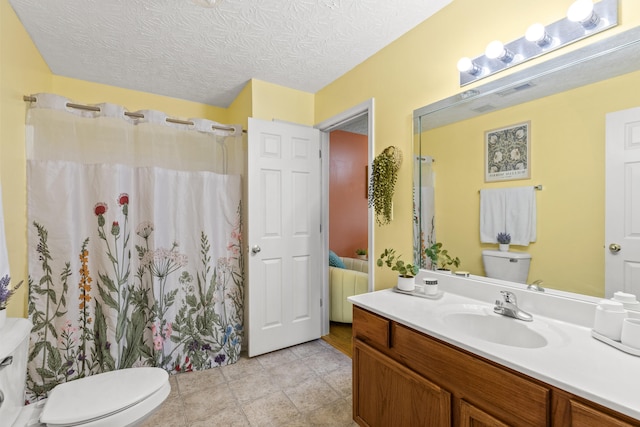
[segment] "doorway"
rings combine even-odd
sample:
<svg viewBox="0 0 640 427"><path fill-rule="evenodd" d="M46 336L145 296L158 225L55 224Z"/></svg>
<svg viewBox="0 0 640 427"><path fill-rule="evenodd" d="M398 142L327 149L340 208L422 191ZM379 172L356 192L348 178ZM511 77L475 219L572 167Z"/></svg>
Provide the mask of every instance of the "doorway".
<svg viewBox="0 0 640 427"><path fill-rule="evenodd" d="M362 167L366 169L362 176L368 185L369 178L367 165L371 164L373 156L374 137L373 130L374 104L372 99L360 104L315 126L322 132L321 139L322 162L321 166L322 182L322 194L323 254L324 258L323 265L328 267L322 269L322 299L323 303L322 308L323 317L322 324L322 335L330 334L329 277L329 256L330 244L329 239L331 227L330 218L330 167L331 151L330 144L332 132L351 133L366 139L366 163ZM373 254L374 243L372 210L367 207L366 216L366 231L367 236L366 249L368 254ZM367 289L370 293L373 289L374 277L372 257L368 258L368 280ZM367 197L364 188L361 194L354 195L354 197ZM355 257L355 253L351 256Z"/></svg>

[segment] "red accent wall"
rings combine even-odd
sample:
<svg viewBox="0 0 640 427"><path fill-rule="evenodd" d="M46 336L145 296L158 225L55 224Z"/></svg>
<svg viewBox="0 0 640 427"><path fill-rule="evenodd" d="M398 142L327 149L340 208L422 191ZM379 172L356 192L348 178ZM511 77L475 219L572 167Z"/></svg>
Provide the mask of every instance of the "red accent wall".
<svg viewBox="0 0 640 427"><path fill-rule="evenodd" d="M366 172L367 164L368 136L338 130L330 133L329 214L329 246L337 255L355 258L355 249L360 248L367 248L368 244L367 216L368 212L367 185L368 187Z"/></svg>

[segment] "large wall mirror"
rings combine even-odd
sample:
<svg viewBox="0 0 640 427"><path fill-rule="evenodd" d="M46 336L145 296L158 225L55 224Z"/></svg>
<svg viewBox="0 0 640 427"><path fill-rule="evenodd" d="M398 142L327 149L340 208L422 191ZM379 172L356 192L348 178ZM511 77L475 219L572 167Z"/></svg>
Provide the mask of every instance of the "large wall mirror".
<svg viewBox="0 0 640 427"><path fill-rule="evenodd" d="M417 198L414 233L414 254L419 254L430 239L442 242L449 253L461 259L460 269L484 276L481 252L485 249L497 249L497 245L481 244L479 236L480 189L542 185L542 191L536 191L537 215L537 239L528 246L511 246L512 251L529 253L532 257L527 283L542 279L544 287L599 297L605 294L605 181L605 118L608 113L640 106L640 26L615 35L465 91L457 95L420 108L414 112L415 185ZM530 159L531 177L527 179L485 183L484 164L484 140L486 131L525 122L530 124ZM424 185L427 165L435 172L435 221L431 221L420 209L427 210L418 187ZM435 223L435 237L431 227Z"/></svg>

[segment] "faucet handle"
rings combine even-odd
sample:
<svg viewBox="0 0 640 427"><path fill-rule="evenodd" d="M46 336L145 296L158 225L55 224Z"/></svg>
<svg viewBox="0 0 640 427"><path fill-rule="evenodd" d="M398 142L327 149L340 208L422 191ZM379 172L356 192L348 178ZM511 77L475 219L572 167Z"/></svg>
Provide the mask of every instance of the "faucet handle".
<svg viewBox="0 0 640 427"><path fill-rule="evenodd" d="M517 300L516 295L509 291L500 291L501 295L502 293L503 298L506 303L511 303L515 305L517 304Z"/></svg>

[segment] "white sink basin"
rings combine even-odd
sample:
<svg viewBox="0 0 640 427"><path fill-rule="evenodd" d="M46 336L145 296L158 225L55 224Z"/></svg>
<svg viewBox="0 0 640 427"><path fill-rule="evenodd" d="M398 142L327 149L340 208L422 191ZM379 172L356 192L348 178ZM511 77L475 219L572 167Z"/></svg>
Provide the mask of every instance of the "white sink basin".
<svg viewBox="0 0 640 427"><path fill-rule="evenodd" d="M438 309L436 315L439 320L452 330L477 339L507 346L529 349L545 347L551 343L556 344L563 342L565 338L557 330L553 330L547 322L534 318L533 322L526 322L494 313L491 307L472 304L449 304Z"/></svg>

